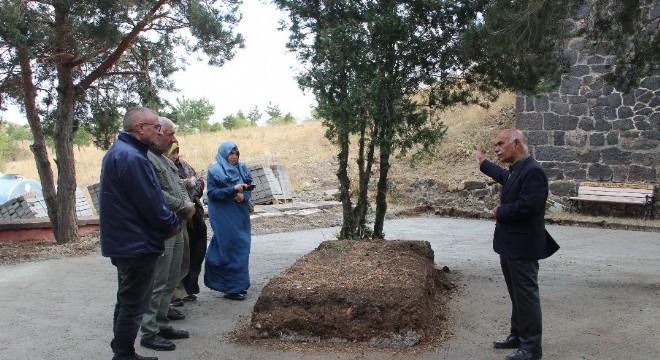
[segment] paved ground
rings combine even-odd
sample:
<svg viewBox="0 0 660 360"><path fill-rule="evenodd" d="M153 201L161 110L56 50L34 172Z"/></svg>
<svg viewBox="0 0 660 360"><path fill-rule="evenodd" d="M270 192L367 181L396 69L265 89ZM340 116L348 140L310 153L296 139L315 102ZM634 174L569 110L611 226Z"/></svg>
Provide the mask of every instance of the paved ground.
<svg viewBox="0 0 660 360"><path fill-rule="evenodd" d="M186 305L183 309L189 318L173 324L191 331L191 339L177 341L177 350L173 352L156 352L137 346L139 354L157 356L161 359L470 359L502 359L509 351L491 349L491 341L507 333L509 306L496 255L491 250L492 221L437 218L413 218L387 221L385 231L389 239L428 240L433 245L437 266L446 266L459 275L460 290L453 300L450 318L454 335L444 347L423 352L412 351L388 352L295 352L240 345L229 340L226 335L248 320L258 293L269 279L315 247L322 240L333 239L338 229L326 229L257 236L253 238L251 269L253 286L246 302L232 302L221 298L220 294L204 289L197 302ZM660 359L660 239L657 233L551 226L549 230L562 247L557 254L541 263L540 279L544 316L544 359ZM0 293L4 301L0 319L0 359L110 359L111 320L116 287L114 267L98 254L82 257L0 266Z"/></svg>

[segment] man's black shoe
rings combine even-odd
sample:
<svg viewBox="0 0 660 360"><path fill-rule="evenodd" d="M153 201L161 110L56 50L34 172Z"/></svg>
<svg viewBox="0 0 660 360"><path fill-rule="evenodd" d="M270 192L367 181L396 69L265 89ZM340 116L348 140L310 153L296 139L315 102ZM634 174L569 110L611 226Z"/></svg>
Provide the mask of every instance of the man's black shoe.
<svg viewBox="0 0 660 360"><path fill-rule="evenodd" d="M172 321L181 320L182 320L186 318L186 316L180 311L171 307L168 309L167 318Z"/></svg>
<svg viewBox="0 0 660 360"><path fill-rule="evenodd" d="M542 353L540 352L533 353L527 350L521 349L520 349L510 354L506 357L506 360L537 360L542 358Z"/></svg>
<svg viewBox="0 0 660 360"><path fill-rule="evenodd" d="M178 299L172 299L170 305L176 307L180 307L184 306L184 301L180 298L176 298Z"/></svg>
<svg viewBox="0 0 660 360"><path fill-rule="evenodd" d="M513 335L509 335L506 339L494 341L493 346L494 348L499 349L516 349L520 346L520 342L519 338Z"/></svg>
<svg viewBox="0 0 660 360"><path fill-rule="evenodd" d="M167 339L166 339L159 335L155 335L148 338L143 338L140 342L141 346L151 349L161 351L171 351L176 349L176 345Z"/></svg>
<svg viewBox="0 0 660 360"><path fill-rule="evenodd" d="M191 295L188 295L182 299L185 303L186 302L196 301L197 297L197 296L193 294L189 294Z"/></svg>
<svg viewBox="0 0 660 360"><path fill-rule="evenodd" d="M141 356L137 354L135 354L133 359L136 360L158 360L158 358L156 357L151 357Z"/></svg>
<svg viewBox="0 0 660 360"><path fill-rule="evenodd" d="M174 327L170 327L168 328L164 328L160 330L159 335L164 338L169 340L176 339L184 339L189 338L189 332L184 330L179 330L172 328Z"/></svg>

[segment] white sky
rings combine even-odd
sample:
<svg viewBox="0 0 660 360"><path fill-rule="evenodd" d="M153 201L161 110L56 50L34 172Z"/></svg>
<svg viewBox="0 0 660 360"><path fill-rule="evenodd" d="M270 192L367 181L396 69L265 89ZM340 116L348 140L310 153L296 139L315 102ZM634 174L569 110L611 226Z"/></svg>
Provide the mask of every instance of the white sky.
<svg viewBox="0 0 660 360"><path fill-rule="evenodd" d="M216 108L210 122L219 121L226 116L242 110L246 114L255 104L264 115L269 102L280 107L283 114L290 112L299 122L310 117L311 109L316 103L312 95L303 93L299 88L294 78L299 64L293 53L288 52L285 45L288 39L288 31L277 31L278 20L287 16L277 10L276 6L270 3L264 5L261 0L244 0L241 10L243 18L237 29L245 38L245 48L237 50L236 56L220 68L207 66L204 62L189 61L187 69L171 76L180 92L170 94L166 93L160 94L174 105L177 97L184 96L189 99L206 98ZM25 117L14 107L5 112L0 112L0 118L16 123L27 124Z"/></svg>

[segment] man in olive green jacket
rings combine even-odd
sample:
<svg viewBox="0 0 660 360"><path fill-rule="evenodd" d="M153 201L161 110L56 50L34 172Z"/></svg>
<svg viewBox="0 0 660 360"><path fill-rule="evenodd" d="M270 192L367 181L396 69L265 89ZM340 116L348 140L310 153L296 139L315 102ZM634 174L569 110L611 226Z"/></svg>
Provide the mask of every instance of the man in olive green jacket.
<svg viewBox="0 0 660 360"><path fill-rule="evenodd" d="M158 259L152 295L149 308L144 315L140 331L141 335L140 345L155 350L173 350L177 347L169 340L189 338L188 331L174 329L170 324L167 316L172 292L175 287L179 277L184 247L184 231L165 240L165 253ZM163 154L176 141L174 123L165 117L159 117L163 133L157 148L153 147L149 149L148 157L154 167L156 175L160 182L164 197L169 209L182 219L181 228L185 229L185 221L191 219L195 211L194 205L185 189L181 185L175 164Z"/></svg>

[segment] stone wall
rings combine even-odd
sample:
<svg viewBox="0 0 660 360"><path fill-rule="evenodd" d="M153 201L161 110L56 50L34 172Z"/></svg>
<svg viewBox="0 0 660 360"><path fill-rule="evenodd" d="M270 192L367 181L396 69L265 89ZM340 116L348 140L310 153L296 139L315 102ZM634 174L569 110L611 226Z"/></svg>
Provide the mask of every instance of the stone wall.
<svg viewBox="0 0 660 360"><path fill-rule="evenodd" d="M569 73L562 78L560 86L554 92L535 97L518 95L516 101L516 126L525 132L528 138L531 152L543 165L549 175L551 195L564 203L575 190L578 181L626 182L633 183L656 183L660 174L660 73L642 80L639 87L628 92L623 92L604 82L602 77L616 60L608 55L595 53L583 38L575 38L567 44L564 54L571 65ZM580 19L567 24L572 27L579 26ZM655 11L660 13L660 4Z"/></svg>

